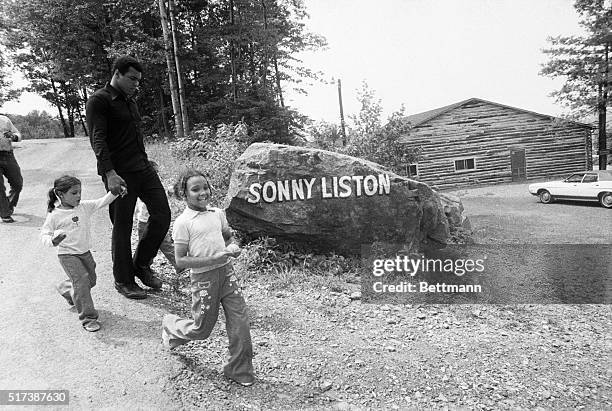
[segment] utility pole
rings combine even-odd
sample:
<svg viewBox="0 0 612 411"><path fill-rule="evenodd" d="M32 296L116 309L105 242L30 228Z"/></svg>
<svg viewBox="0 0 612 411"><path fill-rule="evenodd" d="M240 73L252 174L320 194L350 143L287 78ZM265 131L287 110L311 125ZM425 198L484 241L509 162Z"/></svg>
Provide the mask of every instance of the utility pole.
<svg viewBox="0 0 612 411"><path fill-rule="evenodd" d="M605 45L604 60L604 67L600 84L600 88L598 110L598 143L599 149L598 153L599 157L599 170L606 170L607 166L607 159L609 150L607 149L606 120L608 97L608 93L610 81L609 76L609 49L612 42L612 33L609 33L601 38Z"/></svg>
<svg viewBox="0 0 612 411"><path fill-rule="evenodd" d="M345 125L343 109L342 97L341 88L341 81L339 78L337 82L338 92L339 103L340 115L340 120L341 130L340 130L342 138L342 145L345 146L347 142L346 139Z"/></svg>

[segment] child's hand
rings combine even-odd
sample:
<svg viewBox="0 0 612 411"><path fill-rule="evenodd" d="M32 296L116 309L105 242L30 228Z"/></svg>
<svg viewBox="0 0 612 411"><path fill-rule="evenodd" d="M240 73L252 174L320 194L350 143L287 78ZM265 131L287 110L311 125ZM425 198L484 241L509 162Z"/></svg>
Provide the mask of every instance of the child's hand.
<svg viewBox="0 0 612 411"><path fill-rule="evenodd" d="M226 248L226 251L230 257L236 257L240 256L241 252L241 248L236 244L232 243L233 244L229 244Z"/></svg>
<svg viewBox="0 0 612 411"><path fill-rule="evenodd" d="M120 187L120 191L119 196L123 198L124 197L128 194L127 185L123 185L123 183Z"/></svg>
<svg viewBox="0 0 612 411"><path fill-rule="evenodd" d="M66 238L66 234L62 232L59 233L59 234L52 239L52 242L53 246L57 246Z"/></svg>
<svg viewBox="0 0 612 411"><path fill-rule="evenodd" d="M174 196L175 192L174 191L174 187L173 185L170 185L166 186L166 193L168 197L170 197Z"/></svg>

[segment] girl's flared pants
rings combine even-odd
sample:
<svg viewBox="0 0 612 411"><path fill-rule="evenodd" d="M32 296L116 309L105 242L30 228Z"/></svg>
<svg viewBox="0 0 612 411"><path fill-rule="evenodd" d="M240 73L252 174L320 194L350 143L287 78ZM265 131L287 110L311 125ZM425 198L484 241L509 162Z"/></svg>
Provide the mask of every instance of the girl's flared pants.
<svg viewBox="0 0 612 411"><path fill-rule="evenodd" d="M224 367L224 375L240 383L250 383L254 380L252 361L253 354L249 322L246 304L237 284L237 279L230 264L204 273L191 273L192 304L191 308L193 319L182 319L175 315L171 314L164 317L162 325L162 336L164 343L173 348L192 340L202 340L208 338L212 331L218 318L219 306L223 306L225 314L230 356L228 363Z"/></svg>

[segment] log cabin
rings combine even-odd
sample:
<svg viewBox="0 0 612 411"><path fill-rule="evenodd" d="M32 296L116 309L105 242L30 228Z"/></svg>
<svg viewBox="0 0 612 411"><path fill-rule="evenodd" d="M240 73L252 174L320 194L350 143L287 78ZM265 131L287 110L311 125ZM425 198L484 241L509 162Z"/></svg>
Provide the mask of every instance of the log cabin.
<svg viewBox="0 0 612 411"><path fill-rule="evenodd" d="M410 132L399 139L408 147L421 147L422 152L417 163L406 166L406 175L440 189L506 183L567 175L574 172L592 169L592 126L476 98L471 98L454 104L407 117L411 124Z"/></svg>

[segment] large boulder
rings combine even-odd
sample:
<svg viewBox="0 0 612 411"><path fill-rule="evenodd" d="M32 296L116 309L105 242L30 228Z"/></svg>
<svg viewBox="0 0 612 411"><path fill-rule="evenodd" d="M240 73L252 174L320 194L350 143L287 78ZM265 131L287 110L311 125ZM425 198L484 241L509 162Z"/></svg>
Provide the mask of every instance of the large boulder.
<svg viewBox="0 0 612 411"><path fill-rule="evenodd" d="M433 240L438 243L445 243L449 235L449 224L438 194L425 184L395 174L377 164L353 157L319 149L263 143L251 144L236 162L226 200L226 213L231 226L251 236L268 236L300 242L307 242L319 248L344 253L357 253L362 245L377 241L399 243L416 250L424 241Z"/></svg>

